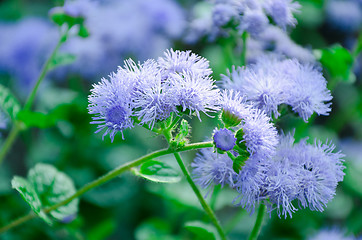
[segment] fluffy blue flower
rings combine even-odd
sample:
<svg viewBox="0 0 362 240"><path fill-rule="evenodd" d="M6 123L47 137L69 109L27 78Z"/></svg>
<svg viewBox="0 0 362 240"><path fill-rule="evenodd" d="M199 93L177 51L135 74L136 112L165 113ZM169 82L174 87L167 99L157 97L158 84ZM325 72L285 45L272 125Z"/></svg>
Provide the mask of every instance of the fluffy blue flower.
<svg viewBox="0 0 362 240"><path fill-rule="evenodd" d="M244 208L252 214L255 210L255 206L265 199L265 196L262 188L265 177L263 165L261 165L258 157L252 156L245 163L245 164L235 178L235 182L233 187L238 191L239 195L235 198L233 202L236 206L240 206Z"/></svg>
<svg viewBox="0 0 362 240"><path fill-rule="evenodd" d="M233 163L231 159L225 154L220 154L213 152L213 148L208 148L206 149L201 149L197 154L194 160L191 164L193 176L196 183L201 187L205 189L219 184L223 187L227 185L233 186L234 178L237 175L233 169Z"/></svg>
<svg viewBox="0 0 362 240"><path fill-rule="evenodd" d="M286 77L277 70L281 66L278 60L271 58L266 58L261 61L258 61L256 65L251 67L245 68L238 67L238 68L233 67L232 72L228 71L227 75L222 75L223 86L226 88L238 90L242 94L258 108L264 110L270 117L273 113L275 117L279 117L278 107L281 103L285 102L287 85Z"/></svg>
<svg viewBox="0 0 362 240"><path fill-rule="evenodd" d="M147 60L144 64L140 65L134 73L137 80L135 90L132 96L134 108L139 110L134 113L141 120L141 124L147 123L152 129L156 121L163 120L170 116L170 113L176 111L175 102L167 92L167 88L165 88L166 83L162 82L162 75L157 63L153 60Z"/></svg>
<svg viewBox="0 0 362 240"><path fill-rule="evenodd" d="M270 116L279 117L278 106L281 104L287 104L291 106L293 111L297 113L307 122L308 118L315 112L319 115L328 115L331 109L329 101L333 98L327 88L327 83L321 72L322 70L310 64L302 64L295 59L282 59L266 57L257 60L256 64L252 65L247 68L233 67L232 71L228 72L227 76L222 75L223 85L225 88L238 90L242 94L246 96L247 100L253 102L256 107L264 111Z"/></svg>
<svg viewBox="0 0 362 240"><path fill-rule="evenodd" d="M216 147L224 151L228 151L233 149L233 148L236 144L236 139L233 132L230 130L223 128L225 129L215 129L213 135L214 142Z"/></svg>
<svg viewBox="0 0 362 240"><path fill-rule="evenodd" d="M123 130L129 128L133 128L133 118L132 120L133 110L132 95L135 83L134 73L133 69L137 66L131 59L125 63L124 69L120 67L116 73L112 73L109 75L109 79L102 78L101 82L93 85L93 89L91 91L91 95L88 97L89 105L88 109L90 114L94 114L92 124L98 124L96 134L106 128L105 134L104 132L102 139L109 133L112 141L113 142L116 132L121 132L123 139Z"/></svg>
<svg viewBox="0 0 362 240"><path fill-rule="evenodd" d="M176 50L175 52L172 48L164 53L164 57L159 57L158 62L163 72L164 78L170 77L170 74L177 73L183 74L184 72L188 72L195 76L199 75L201 77L206 77L210 75L212 71L209 65L209 61L206 59L190 51L182 51Z"/></svg>
<svg viewBox="0 0 362 240"><path fill-rule="evenodd" d="M272 17L276 24L280 26L281 28L285 30L287 26L295 26L297 22L293 15L293 13L297 12L300 7L299 3L295 2L292 0L270 0L266 2L264 7L268 14Z"/></svg>
<svg viewBox="0 0 362 240"><path fill-rule="evenodd" d="M290 215L297 209L292 205L292 201L296 199L299 201L301 207L313 210L322 211L326 205L334 196L337 184L343 180L343 170L342 159L343 155L339 152L333 152L334 147L331 143L324 144L317 142L313 145L307 144L305 139L295 145L293 136L290 134L281 137L281 142L273 159L267 163L267 168L265 186L269 200L278 209L278 213L285 216Z"/></svg>
<svg viewBox="0 0 362 240"><path fill-rule="evenodd" d="M204 112L206 114L209 112L215 112L219 110L219 90L214 83L214 81L209 77L194 71L194 72L187 71L178 74L172 73L167 80L168 89L166 90L171 100L172 98L175 103L175 105L181 107L181 112L190 111L190 115L194 113L200 118L200 112Z"/></svg>
<svg viewBox="0 0 362 240"><path fill-rule="evenodd" d="M252 155L257 154L261 156L267 156L269 157L275 154L275 149L278 143L278 133L274 125L270 122L270 118L262 111L258 109L251 109L251 113L241 120L240 128L242 128L244 134L243 137L243 141L247 147L247 151Z"/></svg>
<svg viewBox="0 0 362 240"><path fill-rule="evenodd" d="M331 103L328 102L332 100L331 92L327 88L327 82L323 76L320 68L318 68L310 64L302 64L295 60L290 60L286 63L285 68L288 69L287 74L292 84L289 90L289 95L286 101L288 105L292 106L293 111L297 113L301 116L306 123L309 117L315 112L319 115L328 115L331 110Z"/></svg>
<svg viewBox="0 0 362 240"><path fill-rule="evenodd" d="M212 20L213 18L213 23L217 26L223 26L229 22L230 22L232 18L237 16L238 14L238 13L234 7L228 4L217 4L213 7Z"/></svg>
<svg viewBox="0 0 362 240"><path fill-rule="evenodd" d="M221 117L224 123L228 126L236 126L240 123L242 119L246 117L250 112L251 105L246 103L246 98L242 96L241 96L240 92L236 91L227 89L221 92L220 105L222 108L222 115Z"/></svg>

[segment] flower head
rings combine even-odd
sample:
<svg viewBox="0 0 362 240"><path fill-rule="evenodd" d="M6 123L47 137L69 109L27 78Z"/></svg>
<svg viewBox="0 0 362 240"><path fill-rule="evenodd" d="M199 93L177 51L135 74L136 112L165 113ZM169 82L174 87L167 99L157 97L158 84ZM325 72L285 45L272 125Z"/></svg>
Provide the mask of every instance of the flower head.
<svg viewBox="0 0 362 240"><path fill-rule="evenodd" d="M266 1L265 8L267 12L280 27L285 30L287 26L294 26L297 22L293 15L293 13L297 12L300 7L299 3L295 2L292 0L268 0L270 1Z"/></svg>
<svg viewBox="0 0 362 240"><path fill-rule="evenodd" d="M255 37L257 36L265 30L268 25L269 22L267 16L262 11L258 9L259 10L248 10L244 12L244 14L241 19L240 30L242 31L246 31Z"/></svg>
<svg viewBox="0 0 362 240"><path fill-rule="evenodd" d="M181 73L188 72L195 76L198 75L201 77L205 77L209 76L212 72L209 66L209 61L202 57L190 51L182 51L170 49L164 53L164 57L159 57L158 62L163 72L163 78L170 77L171 74L176 73Z"/></svg>
<svg viewBox="0 0 362 240"><path fill-rule="evenodd" d="M190 114L194 112L200 120L200 112L204 112L206 114L209 112L215 112L220 109L218 105L219 101L219 91L215 85L213 80L209 77L193 72L187 72L183 72L178 74L172 73L167 81L167 95L168 93L171 100L172 98L176 106L180 106L182 112L189 110Z"/></svg>
<svg viewBox="0 0 362 240"><path fill-rule="evenodd" d="M212 148L208 148L206 149L201 149L199 153L196 156L194 160L191 164L192 168L193 168L192 172L196 183L203 188L207 188L216 185L220 184L222 187L226 185L233 185L234 177L237 175L233 169L233 162L226 154L222 154L214 153Z"/></svg>
<svg viewBox="0 0 362 240"><path fill-rule="evenodd" d="M213 136L214 142L216 147L224 151L227 151L232 150L236 143L236 139L233 132L232 131L225 128L223 129L215 129L214 132Z"/></svg>
<svg viewBox="0 0 362 240"><path fill-rule="evenodd" d="M120 67L116 73L112 73L109 75L109 79L102 78L101 82L93 85L93 89L91 91L91 95L88 97L89 105L88 109L90 114L94 114L92 124L99 124L96 134L106 128L103 138L109 133L112 141L113 142L116 132L121 132L123 139L123 130L129 128L133 128L133 122L132 118L133 112L132 93L134 89L135 81L133 74L129 66L133 66L135 65L133 61L130 60L126 63L124 68Z"/></svg>
<svg viewBox="0 0 362 240"><path fill-rule="evenodd" d="M220 104L222 108L222 112L223 111L221 116L222 120L227 126L232 127L237 126L241 121L250 111L251 105L246 103L246 98L242 96L241 96L240 92L228 89L223 91L222 90Z"/></svg>

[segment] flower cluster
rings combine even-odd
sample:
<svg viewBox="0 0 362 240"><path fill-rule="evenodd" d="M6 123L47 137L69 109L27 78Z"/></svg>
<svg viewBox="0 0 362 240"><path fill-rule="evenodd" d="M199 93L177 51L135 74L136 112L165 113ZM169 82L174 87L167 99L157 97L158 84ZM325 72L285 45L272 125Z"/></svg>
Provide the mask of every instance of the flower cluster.
<svg viewBox="0 0 362 240"><path fill-rule="evenodd" d="M323 144L317 141L313 144L308 144L305 139L296 144L292 134L280 136L280 141L275 153L272 157L256 155L252 155L247 159L239 172L236 172L232 167L232 160L225 154L214 153L212 149L204 150L197 156L192 164L196 181L203 188L209 187L211 183L215 184L228 185L232 188L236 189L240 194L233 202L247 209L248 211L253 212L257 204L261 202L269 207L269 211L276 209L279 216L283 215L285 217L290 216L298 209L293 204L294 200L298 201L301 208L308 208L313 211L323 211L325 206L334 196L338 182L342 181L344 175L343 171L344 167L342 158L344 155L339 152L333 152L335 147L330 143Z"/></svg>
<svg viewBox="0 0 362 240"><path fill-rule="evenodd" d="M245 31L249 33L254 37L257 37L270 25L268 17L272 19L275 24L284 30L289 26L294 27L296 24L296 20L293 15L293 14L297 12L300 7L298 2L291 0L271 0L263 1L259 0L255 1L239 1L220 0L216 1L213 1L210 12L211 16L202 16L194 20L191 24L191 32L193 32L193 38L198 37L195 35L202 35L202 33L212 35L224 35L224 29L232 26L236 27L239 32Z"/></svg>
<svg viewBox="0 0 362 240"><path fill-rule="evenodd" d="M239 91L258 108L265 111L270 116L274 115L277 118L280 114L278 111L278 105L285 104L291 106L293 111L297 113L307 122L309 117L315 112L319 115L328 115L331 109L329 101L333 98L327 88L327 83L322 74L320 69L310 64L303 64L295 59L282 59L275 57L264 57L259 59L256 63L247 68L233 67L232 71L222 77L224 87L230 89L235 89Z"/></svg>
<svg viewBox="0 0 362 240"><path fill-rule="evenodd" d="M130 59L126 61L124 66L118 68L117 72L110 74L108 79L103 78L101 82L95 85L89 98L89 114L95 114L92 123L99 124L97 132L107 128L103 136L110 133L110 137L113 141L115 134L133 126L135 121L141 124L146 124L152 129L156 123L169 117L171 113L179 114L183 113L200 117L200 112L206 113L218 111L219 95L219 91L214 84L214 80L210 77L211 71L207 60L189 51L175 51L171 49L165 52L165 55L156 61L152 59L137 64Z"/></svg>

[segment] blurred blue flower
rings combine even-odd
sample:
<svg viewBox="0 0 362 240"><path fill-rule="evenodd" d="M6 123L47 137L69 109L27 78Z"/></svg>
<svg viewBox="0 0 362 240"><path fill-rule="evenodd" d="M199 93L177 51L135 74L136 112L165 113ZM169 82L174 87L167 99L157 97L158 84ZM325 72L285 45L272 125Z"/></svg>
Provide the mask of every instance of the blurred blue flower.
<svg viewBox="0 0 362 240"><path fill-rule="evenodd" d="M236 144L236 139L233 132L232 131L225 128L221 129L215 129L213 132L213 139L216 147L221 150L226 151L232 150L233 148Z"/></svg>
<svg viewBox="0 0 362 240"><path fill-rule="evenodd" d="M264 6L267 13L271 16L278 26L285 30L287 26L295 26L297 22L293 15L293 14L297 12L300 7L299 3L292 0L270 0L266 1Z"/></svg>
<svg viewBox="0 0 362 240"><path fill-rule="evenodd" d="M347 236L347 234L342 230L336 227L329 229L323 229L313 236L309 237L308 240L357 240L357 238L356 238L351 235Z"/></svg>
<svg viewBox="0 0 362 240"><path fill-rule="evenodd" d="M252 35L250 36L256 37L265 30L268 25L269 22L267 17L263 11L258 9L259 10L249 10L245 11L240 21L240 30L242 31L246 31Z"/></svg>
<svg viewBox="0 0 362 240"><path fill-rule="evenodd" d="M15 88L19 91L16 93L23 97L32 88L40 73L42 67L46 59L57 42L57 32L48 21L40 18L28 17L16 22L10 23L0 23L0 70L12 76L15 81Z"/></svg>
<svg viewBox="0 0 362 240"><path fill-rule="evenodd" d="M354 0L328 0L327 3L326 9L327 21L331 27L331 28L336 29L343 32L352 32L360 30L362 26L362 4L361 4Z"/></svg>

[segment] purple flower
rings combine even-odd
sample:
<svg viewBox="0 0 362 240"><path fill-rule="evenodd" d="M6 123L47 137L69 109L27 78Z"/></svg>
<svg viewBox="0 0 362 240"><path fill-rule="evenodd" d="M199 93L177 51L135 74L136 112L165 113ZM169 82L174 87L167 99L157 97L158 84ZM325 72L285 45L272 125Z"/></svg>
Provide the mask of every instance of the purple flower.
<svg viewBox="0 0 362 240"><path fill-rule="evenodd" d="M219 184L223 187L227 185L233 186L233 181L236 174L232 167L233 163L231 159L225 154L214 153L212 148L205 149L201 149L197 154L194 160L191 164L193 176L195 181L200 187L205 188L212 187Z"/></svg>
<svg viewBox="0 0 362 240"><path fill-rule="evenodd" d="M215 129L214 132L213 136L214 142L216 147L224 151L227 151L232 150L236 143L236 139L233 132L225 128L223 129Z"/></svg>
<svg viewBox="0 0 362 240"><path fill-rule="evenodd" d="M313 236L308 238L308 240L356 240L358 239L351 235L347 236L347 234L342 230L336 227L329 229L323 229Z"/></svg>
<svg viewBox="0 0 362 240"><path fill-rule="evenodd" d="M230 22L232 18L238 15L238 13L234 7L229 4L217 4L213 7L212 20L213 18L213 23L218 26L223 26L229 22Z"/></svg>
<svg viewBox="0 0 362 240"><path fill-rule="evenodd" d="M252 35L254 37L256 37L265 30L268 25L269 21L265 14L260 10L248 10L244 12L244 14L241 19L240 30L242 31L246 31Z"/></svg>
<svg viewBox="0 0 362 240"><path fill-rule="evenodd" d="M299 3L292 0L268 0L270 1L266 1L265 6L264 5L266 11L281 28L285 30L287 26L295 26L297 22L293 15L293 13L297 12L300 7Z"/></svg>
<svg viewBox="0 0 362 240"><path fill-rule="evenodd" d="M209 61L206 59L190 51L182 51L170 49L164 53L164 57L159 57L158 62L163 72L164 78L170 77L170 75L174 73L178 73L183 74L184 72L188 72L192 75L196 76L198 75L201 77L208 77L212 72L209 66Z"/></svg>
<svg viewBox="0 0 362 240"><path fill-rule="evenodd" d="M182 72L184 73L174 74L176 73L171 74L167 80L167 88L166 92L171 100L172 98L176 106L181 106L181 112L190 111L190 115L194 113L200 118L200 112L203 112L207 115L208 112L215 112L219 110L219 91L211 78L203 75L196 72Z"/></svg>
<svg viewBox="0 0 362 240"><path fill-rule="evenodd" d="M99 132L106 128L103 138L109 133L112 141L113 142L116 132L121 132L123 139L123 130L129 128L133 128L133 121L131 117L133 113L132 94L135 83L134 73L135 75L136 64L131 60L127 60L123 69L121 66L116 73L112 73L109 75L109 79L102 78L101 82L93 85L93 89L91 91L91 95L88 97L89 105L88 109L90 114L94 114L92 124L99 124L95 133Z"/></svg>

